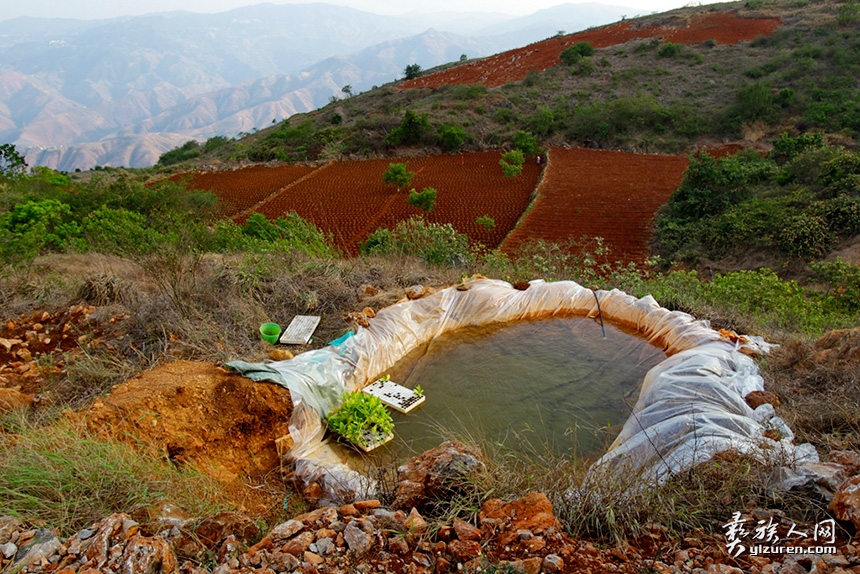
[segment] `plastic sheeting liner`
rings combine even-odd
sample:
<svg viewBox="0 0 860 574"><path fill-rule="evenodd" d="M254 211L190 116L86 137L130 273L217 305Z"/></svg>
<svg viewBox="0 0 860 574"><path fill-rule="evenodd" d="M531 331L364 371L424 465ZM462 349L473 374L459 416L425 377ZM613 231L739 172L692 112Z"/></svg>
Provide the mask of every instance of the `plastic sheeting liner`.
<svg viewBox="0 0 860 574"><path fill-rule="evenodd" d="M690 315L660 307L651 296L638 299L617 290L596 292L605 320L630 327L670 356L647 373L635 409L608 452L596 464L597 468L635 470L648 480L658 481L730 447L746 452L758 452L764 442L781 454L806 459L817 456L809 445L792 446L790 433L779 442L763 437L768 427L788 428L765 404L754 412L742 398L751 391L764 389L755 363L741 351L764 352L769 347L759 340L742 338L732 341ZM374 483L345 464L325 440L322 419L338 405L343 392L358 390L378 378L410 351L443 333L467 326L569 315L598 316L594 292L571 281L554 282L532 281L529 289L520 292L504 281L481 279L466 280L466 290L448 288L419 300L401 302L380 311L367 327L338 345L302 353L291 360L266 364L237 361L227 365L247 377L279 383L289 389L295 406L289 429L295 444L287 456L295 461L297 475L306 482L317 480L331 498L347 500L372 494Z"/></svg>

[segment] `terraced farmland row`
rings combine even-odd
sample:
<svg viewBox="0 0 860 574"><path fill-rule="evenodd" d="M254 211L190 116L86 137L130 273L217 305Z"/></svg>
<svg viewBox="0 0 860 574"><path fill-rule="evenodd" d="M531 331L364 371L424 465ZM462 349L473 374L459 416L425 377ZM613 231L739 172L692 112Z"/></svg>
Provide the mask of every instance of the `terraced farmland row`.
<svg viewBox="0 0 860 574"><path fill-rule="evenodd" d="M537 239L556 242L583 237L603 237L605 246L610 247L609 259L641 262L647 257L653 217L657 209L665 203L680 183L688 161L685 156L634 154L604 150L551 148L549 152L547 172L538 190L538 198L521 223L504 242L502 250L513 253L527 241Z"/></svg>
<svg viewBox="0 0 860 574"><path fill-rule="evenodd" d="M516 252L527 241L536 239L557 242L584 237L603 237L613 260L642 261L647 255L653 217L658 207L666 202L681 181L687 157L637 154L600 150L551 148L538 196L518 227L514 227L526 209L540 178L542 165L527 163L521 176L505 179L498 164L499 152L430 156L408 159L408 168L416 174L409 188L434 187L438 192L435 209L423 215L430 222L453 224L454 228L489 247L501 246L506 252ZM382 176L394 160L378 160L334 162L317 169L295 166L251 168L229 172L199 174L191 177L192 187L211 189L227 203L230 216L243 223L250 207L272 220L293 210L331 236L346 254L357 254L359 244L379 227L393 228L398 222L423 213L406 202L407 190L398 191L383 183ZM496 222L489 230L475 221L486 214Z"/></svg>
<svg viewBox="0 0 860 574"><path fill-rule="evenodd" d="M272 167L258 165L231 171L201 172L191 174L188 180L188 189L208 190L215 194L221 202L223 215L232 217L252 207L274 193L314 171L315 167L292 165ZM180 175L173 179L181 179L186 175Z"/></svg>
<svg viewBox="0 0 860 574"><path fill-rule="evenodd" d="M559 56L565 48L578 42L588 42L598 49L624 43L634 39L659 38L664 42L694 44L712 40L719 44L731 44L773 34L781 24L780 18L741 18L734 12L715 12L689 21L680 21L670 25L636 27L634 21L626 21L557 38L552 38L524 47L508 51L486 58L458 65L448 69L401 83L398 89L433 88L449 85L465 85L478 83L490 88L523 80L531 70L545 70L559 63Z"/></svg>

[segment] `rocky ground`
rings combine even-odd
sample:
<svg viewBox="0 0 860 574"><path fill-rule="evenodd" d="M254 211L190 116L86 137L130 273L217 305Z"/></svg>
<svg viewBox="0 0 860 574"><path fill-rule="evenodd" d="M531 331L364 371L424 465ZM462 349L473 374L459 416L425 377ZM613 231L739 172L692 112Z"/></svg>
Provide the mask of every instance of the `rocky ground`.
<svg viewBox="0 0 860 574"><path fill-rule="evenodd" d="M446 524L428 523L418 509L455 484L459 472L481 465L472 450L452 441L415 458L399 469L398 496L389 508L374 499L337 506L323 506L277 525L262 537L257 525L244 516L228 513L197 522L168 505L152 510L158 515L149 532L128 514L114 514L64 540L47 529L32 529L10 517L0 518L0 569L5 572L101 573L170 572L233 574L241 572L321 574L325 573L378 572L421 574L452 572L565 572L668 573L672 572L782 574L860 572L860 543L842 534L836 536L837 553L731 557L724 536L701 535L674 540L664 528L654 525L644 537L606 548L594 542L573 539L566 535L545 494L533 492L516 501L487 500L477 513L474 523L455 518ZM830 507L837 519L860 527L860 474L841 484ZM757 509L738 517L750 524L772 522L788 526L780 512ZM813 525L793 525L806 530Z"/></svg>
<svg viewBox="0 0 860 574"><path fill-rule="evenodd" d="M780 479L785 488L806 489L829 502L829 511L834 520L837 554L732 554L725 535L699 532L681 538L654 524L638 539L604 545L594 540L577 540L567 536L547 496L534 492L514 501L486 500L481 507L450 520L429 519L434 501L448 497L464 475L482 466L480 454L458 443L446 443L399 468L396 498L387 506L376 500L321 506L265 531L249 517L272 501L237 493L235 506L249 514L225 513L203 519L192 517L169 503L110 516L66 538L47 528L37 528L9 517L0 517L0 572L106 573L161 572L289 572L314 573L385 572L418 574L442 572L659 572L741 572L785 574L860 572L860 453L832 452L828 463L812 463L786 471ZM276 386L253 383L210 364L179 361L163 365L116 386L113 392L79 413L92 432L116 438L133 435L166 451L168 457L180 463L191 461L229 485L272 470L279 464L278 439L285 435L291 406L288 392ZM122 321L122 316L98 317L93 308L77 306L60 313L36 315L9 322L0 334L0 410L37 407L66 368L61 360L82 349L115 344L110 326ZM751 526L769 523L782 535L791 527L809 531L817 525L792 523L781 511L759 508L737 509L727 500L726 519L738 510L738 519ZM817 353L852 361L860 340L860 330L826 335L816 347ZM313 484L304 493L312 498L317 493ZM747 399L773 401L766 395Z"/></svg>

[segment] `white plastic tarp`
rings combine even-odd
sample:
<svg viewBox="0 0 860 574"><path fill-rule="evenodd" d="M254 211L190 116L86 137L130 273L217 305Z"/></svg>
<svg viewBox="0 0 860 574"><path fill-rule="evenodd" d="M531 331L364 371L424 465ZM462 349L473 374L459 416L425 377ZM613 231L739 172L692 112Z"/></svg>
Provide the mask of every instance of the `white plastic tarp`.
<svg viewBox="0 0 860 574"><path fill-rule="evenodd" d="M372 493L373 483L342 462L336 451L325 445L323 418L338 405L343 392L357 390L377 379L411 350L444 333L464 327L530 319L577 315L598 317L597 294L604 320L633 328L670 356L648 372L633 412L610 449L596 464L601 468L623 468L657 481L730 447L749 452L760 449L762 441L771 441L773 449L795 453L789 435L778 444L762 435L769 426L788 428L763 406L755 413L743 399L748 392L764 389L755 363L742 352L764 352L768 345L747 338L728 338L687 314L661 308L651 296L637 299L618 290L594 292L571 281L554 282L532 281L527 290L516 290L507 282L479 278L466 281L464 286L444 289L419 300L404 301L379 311L368 327L339 345L302 353L291 360L264 364L237 361L227 365L252 379L272 381L289 388L295 406L289 430L295 444L288 456L295 460L297 475L305 481L318 480L329 496L341 500ZM815 451L805 445L798 454L809 458Z"/></svg>

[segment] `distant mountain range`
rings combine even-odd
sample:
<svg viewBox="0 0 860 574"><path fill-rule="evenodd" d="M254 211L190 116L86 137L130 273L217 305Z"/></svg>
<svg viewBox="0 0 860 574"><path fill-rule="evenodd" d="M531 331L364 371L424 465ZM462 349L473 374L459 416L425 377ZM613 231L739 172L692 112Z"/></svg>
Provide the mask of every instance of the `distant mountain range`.
<svg viewBox="0 0 860 574"><path fill-rule="evenodd" d="M258 5L216 14L173 12L93 21L23 18L0 22L0 143L13 143L26 154L29 165L46 165L60 170L87 169L100 165L143 167L154 164L160 154L186 141L251 131L325 104L348 84L356 93L398 78L407 64L416 63L426 69L466 56L478 58L545 38L561 30L571 32L633 16L633 9L597 4L565 4L516 19L495 14L433 14L402 17L384 16L328 4Z"/></svg>

